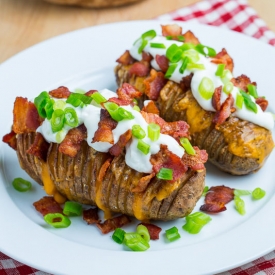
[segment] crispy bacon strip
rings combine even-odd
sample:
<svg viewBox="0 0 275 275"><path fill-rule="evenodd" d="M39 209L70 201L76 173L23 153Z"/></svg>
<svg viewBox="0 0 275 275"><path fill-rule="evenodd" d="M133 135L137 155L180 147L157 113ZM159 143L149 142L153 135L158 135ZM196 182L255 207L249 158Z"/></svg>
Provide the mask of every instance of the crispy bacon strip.
<svg viewBox="0 0 275 275"><path fill-rule="evenodd" d="M199 39L195 36L193 32L189 30L188 32L187 30L187 32L183 34L184 38L184 42L187 43L191 43L196 45L201 43L200 42Z"/></svg>
<svg viewBox="0 0 275 275"><path fill-rule="evenodd" d="M234 102L234 98L233 98L232 94L229 94L229 95L226 100L225 100L221 106L220 110L216 112L213 119L213 123L217 125L219 125L221 124L230 116L231 112L235 111L235 109L233 107Z"/></svg>
<svg viewBox="0 0 275 275"><path fill-rule="evenodd" d="M112 119L107 110L103 109L101 109L100 120L98 124L99 127L98 128L94 135L92 142L100 142L98 141L104 142L108 142L111 144L113 144L114 143L112 130L117 126L117 122L116 121Z"/></svg>
<svg viewBox="0 0 275 275"><path fill-rule="evenodd" d="M90 208L86 210L83 210L83 220L85 220L90 226L90 224L94 224L99 222L98 209L99 208Z"/></svg>
<svg viewBox="0 0 275 275"><path fill-rule="evenodd" d="M205 204L200 207L200 210L203 211L212 213L216 213L221 212L226 210L225 204L226 204L233 200L234 198L234 189L224 186L216 186L210 188L205 197Z"/></svg>
<svg viewBox="0 0 275 275"><path fill-rule="evenodd" d="M217 64L225 64L225 68L233 72L234 67L234 63L233 60L227 52L226 49L223 48L221 52L220 52L213 58L212 58L211 62Z"/></svg>
<svg viewBox="0 0 275 275"><path fill-rule="evenodd" d="M159 227L153 224L145 223L139 223L145 226L148 230L150 237L151 240L155 240L159 239L159 235L162 229Z"/></svg>
<svg viewBox="0 0 275 275"><path fill-rule="evenodd" d="M162 35L165 36L171 36L176 38L178 36L182 34L182 27L181 27L177 24L172 24L168 25L161 25L162 31Z"/></svg>
<svg viewBox="0 0 275 275"><path fill-rule="evenodd" d="M221 100L220 102L221 98L222 86L216 88L212 97L212 105L216 111L219 111L221 108Z"/></svg>
<svg viewBox="0 0 275 275"><path fill-rule="evenodd" d="M151 173L151 174L145 176L140 179L138 183L135 187L130 190L133 192L137 192L135 193L144 192L147 188L147 187L151 180L155 175L155 173Z"/></svg>
<svg viewBox="0 0 275 275"><path fill-rule="evenodd" d="M3 136L2 140L3 142L8 144L9 146L15 150L17 150L17 144L16 133L12 130L11 132Z"/></svg>
<svg viewBox="0 0 275 275"><path fill-rule="evenodd" d="M71 93L68 88L64 86L61 86L49 92L50 95L55 98L67 98L69 97Z"/></svg>
<svg viewBox="0 0 275 275"><path fill-rule="evenodd" d="M33 203L34 206L36 210L42 214L44 216L49 213L59 213L63 214L63 211L60 205L55 201L53 197L46 196L41 199Z"/></svg>
<svg viewBox="0 0 275 275"><path fill-rule="evenodd" d="M44 161L48 160L47 159L47 155L50 144L46 141L41 133L37 132L36 133L34 141L34 142L26 152L29 154L33 155Z"/></svg>
<svg viewBox="0 0 275 275"><path fill-rule="evenodd" d="M108 102L112 102L115 103L120 106L126 106L134 103L132 102L134 101L126 99L122 99L115 97L111 97L113 98L109 98L108 101Z"/></svg>
<svg viewBox="0 0 275 275"><path fill-rule="evenodd" d="M109 153L114 156L118 156L122 153L124 148L129 141L132 137L132 130L130 129L128 129L124 134L120 135L118 142L112 146L109 150Z"/></svg>
<svg viewBox="0 0 275 275"><path fill-rule="evenodd" d="M178 156L169 151L167 145L160 144L160 150L157 154L151 155L150 161L153 166L153 172L158 173L161 168L168 168L173 170L173 179L170 181L173 182L181 178L181 177L188 169L188 168L182 161Z"/></svg>
<svg viewBox="0 0 275 275"><path fill-rule="evenodd" d="M135 60L130 54L129 50L127 50L115 61L123 65L128 65L133 64Z"/></svg>
<svg viewBox="0 0 275 275"><path fill-rule="evenodd" d="M152 69L150 72L150 76L147 77L144 81L145 89L145 93L148 97L149 99L153 100L157 100L159 96L161 90L165 85L167 83L167 79L165 79L164 74L161 72L157 72L156 70Z"/></svg>
<svg viewBox="0 0 275 275"><path fill-rule="evenodd" d="M98 175L97 180L100 182L102 182L106 173L106 172L110 165L112 161L112 158L108 158L101 167Z"/></svg>
<svg viewBox="0 0 275 275"><path fill-rule="evenodd" d="M145 112L154 114L159 115L159 110L156 105L154 101L149 101L147 105L142 108L142 111Z"/></svg>
<svg viewBox="0 0 275 275"><path fill-rule="evenodd" d="M123 100L127 100L132 101L134 98L138 98L142 96L142 92L138 91L135 87L127 83L123 83L122 86L117 89L117 94L119 99Z"/></svg>
<svg viewBox="0 0 275 275"><path fill-rule="evenodd" d="M197 147L195 146L193 147L196 152L196 154L194 155L184 154L182 158L182 162L193 170L198 171L205 169L204 163L206 163L208 156L207 152L205 150L201 150Z"/></svg>
<svg viewBox="0 0 275 275"><path fill-rule="evenodd" d="M141 77L147 76L148 75L150 71L150 67L148 62L141 61L139 62L135 62L130 68L128 72L130 76L135 75Z"/></svg>
<svg viewBox="0 0 275 275"><path fill-rule="evenodd" d="M264 111L266 110L268 106L268 102L265 98L261 97L260 97L256 99L256 103L260 106L263 111Z"/></svg>
<svg viewBox="0 0 275 275"><path fill-rule="evenodd" d="M42 121L42 119L40 118L34 103L31 102L27 100L27 98L20 97L16 97L16 99L14 103L13 116L13 125L12 130L17 134L27 133L31 132L35 132L36 130L40 125Z"/></svg>
<svg viewBox="0 0 275 275"><path fill-rule="evenodd" d="M160 68L163 73L166 73L167 69L168 71L169 66L169 62L168 58L164 55L159 55L157 54L155 58L157 63L158 64Z"/></svg>
<svg viewBox="0 0 275 275"><path fill-rule="evenodd" d="M80 148L80 145L83 140L87 137L87 130L84 124L82 124L76 128L71 129L67 134L64 139L60 144L59 148L59 152L67 155L71 157L75 157Z"/></svg>
<svg viewBox="0 0 275 275"><path fill-rule="evenodd" d="M242 74L242 75L236 78L232 78L231 81L233 84L235 86L246 92L248 91L247 89L247 85L250 84L252 84L256 86L258 85L255 82L251 82L250 78L245 75Z"/></svg>
<svg viewBox="0 0 275 275"><path fill-rule="evenodd" d="M110 232L116 230L114 229L119 228L125 225L130 223L131 222L130 218L126 215L125 216L124 214L117 217L109 219L104 221L104 223L97 223L96 226L100 229L103 234L106 234Z"/></svg>

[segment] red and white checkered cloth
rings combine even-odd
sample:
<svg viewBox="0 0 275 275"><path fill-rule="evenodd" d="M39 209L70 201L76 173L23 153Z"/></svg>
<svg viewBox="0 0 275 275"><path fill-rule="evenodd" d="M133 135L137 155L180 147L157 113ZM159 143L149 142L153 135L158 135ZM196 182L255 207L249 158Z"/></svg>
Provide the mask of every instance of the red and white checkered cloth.
<svg viewBox="0 0 275 275"><path fill-rule="evenodd" d="M171 20L175 20L195 22L217 26L223 27L229 29L254 37L275 46L275 34L269 30L265 23L249 5L246 0L205 0L184 8L175 11L158 17L155 19ZM274 251L252 262L237 268L218 274L221 275L275 275L275 251ZM18 262L12 259L0 252L0 275L46 275L49 273L42 272Z"/></svg>

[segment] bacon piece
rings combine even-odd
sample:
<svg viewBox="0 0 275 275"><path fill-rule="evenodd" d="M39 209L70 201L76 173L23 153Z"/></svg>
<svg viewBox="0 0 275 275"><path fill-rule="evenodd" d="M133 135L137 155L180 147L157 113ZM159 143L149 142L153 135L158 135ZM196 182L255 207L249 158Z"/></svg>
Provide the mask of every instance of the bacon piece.
<svg viewBox="0 0 275 275"><path fill-rule="evenodd" d="M82 124L76 128L71 129L67 134L64 139L60 144L59 148L59 152L67 155L71 157L75 157L80 148L80 145L83 140L87 137L87 130L84 124Z"/></svg>
<svg viewBox="0 0 275 275"><path fill-rule="evenodd" d="M56 89L50 91L49 93L52 97L57 98L67 98L69 97L71 93L68 88L64 86L61 86Z"/></svg>
<svg viewBox="0 0 275 275"><path fill-rule="evenodd" d="M107 110L103 109L101 109L100 120L98 124L98 128L94 135L92 142L108 142L111 144L113 144L114 143L112 130L116 128L117 124L117 122L116 121L112 119Z"/></svg>
<svg viewBox="0 0 275 275"><path fill-rule="evenodd" d="M112 146L109 150L109 153L114 156L118 156L122 153L124 148L129 141L132 137L132 130L130 129L128 129L125 133L120 136L117 143Z"/></svg>
<svg viewBox="0 0 275 275"><path fill-rule="evenodd" d="M213 119L213 123L217 125L219 125L221 124L230 116L231 112L235 111L235 109L233 107L234 102L234 98L233 98L232 94L229 94L229 95L226 100L225 100L221 106L220 110L216 112Z"/></svg>
<svg viewBox="0 0 275 275"><path fill-rule="evenodd" d="M9 146L15 150L17 150L17 142L16 133L12 130L11 132L3 136L2 140L3 142L8 144Z"/></svg>
<svg viewBox="0 0 275 275"><path fill-rule="evenodd" d="M226 210L225 204L226 204L233 200L234 198L234 189L224 186L216 186L210 188L205 197L205 204L200 207L200 210L203 211L207 212L216 213L221 212Z"/></svg>
<svg viewBox="0 0 275 275"><path fill-rule="evenodd" d="M29 154L33 155L44 161L48 160L47 159L47 155L50 144L46 141L41 133L37 132L35 136L34 142L26 152Z"/></svg>
<svg viewBox="0 0 275 275"><path fill-rule="evenodd" d="M149 113L150 113L154 114L159 115L159 110L156 105L154 101L149 101L147 105L142 108L142 111Z"/></svg>
<svg viewBox="0 0 275 275"><path fill-rule="evenodd" d="M111 163L112 159L113 158L108 158L101 167L98 175L97 180L100 182L102 182L106 173L107 170Z"/></svg>
<svg viewBox="0 0 275 275"><path fill-rule="evenodd" d="M97 223L99 222L98 209L99 208L90 208L86 210L83 210L83 220L85 220L86 221L88 225Z"/></svg>
<svg viewBox="0 0 275 275"><path fill-rule="evenodd" d="M233 60L227 52L226 49L223 48L221 52L220 52L213 58L212 58L211 62L217 64L225 64L225 68L233 72L234 67L234 63Z"/></svg>
<svg viewBox="0 0 275 275"><path fill-rule="evenodd" d="M162 72L158 72L155 70L153 68L150 72L150 76L145 79L143 83L144 83L145 87L145 93L148 97L149 99L157 101L156 100L158 99L160 92L167 82L167 79L165 79L164 75Z"/></svg>
<svg viewBox="0 0 275 275"><path fill-rule="evenodd" d="M115 103L120 106L126 106L134 103L132 102L134 101L126 99L122 99L115 97L111 97L113 98L109 98L108 101L108 102L112 102Z"/></svg>
<svg viewBox="0 0 275 275"><path fill-rule="evenodd" d="M126 215L125 216L124 214L117 217L109 219L104 221L104 223L97 223L96 226L100 229L103 234L106 234L110 232L116 230L114 229L119 228L131 222L130 218Z"/></svg>
<svg viewBox="0 0 275 275"><path fill-rule="evenodd" d="M155 173L151 173L151 174L145 176L140 179L138 183L135 187L130 190L133 192L138 192L136 193L143 192L147 189L147 187L151 180L155 175Z"/></svg>
<svg viewBox="0 0 275 275"><path fill-rule="evenodd" d="M117 92L118 98L124 100L131 100L132 102L132 99L141 97L142 96L142 92L138 91L135 87L127 83L123 83L121 87L118 88L116 92Z"/></svg>
<svg viewBox="0 0 275 275"><path fill-rule="evenodd" d="M153 224L145 223L140 223L140 224L145 226L148 230L150 237L151 240L155 240L159 239L159 235L162 229L159 227Z"/></svg>
<svg viewBox="0 0 275 275"><path fill-rule="evenodd" d="M212 97L212 105L216 111L219 111L221 108L221 100L220 102L221 98L222 86L216 88Z"/></svg>
<svg viewBox="0 0 275 275"><path fill-rule="evenodd" d="M86 96L90 96L96 92L99 92L96 90L90 90L85 93Z"/></svg>
<svg viewBox="0 0 275 275"><path fill-rule="evenodd" d="M33 205L37 211L41 213L44 216L48 214L49 213L59 213L63 214L63 211L60 205L55 201L53 197L46 196L41 199L33 203Z"/></svg>
<svg viewBox="0 0 275 275"><path fill-rule="evenodd" d="M153 58L153 56L149 53L143 51L142 54L142 60L144 61L151 62Z"/></svg>
<svg viewBox="0 0 275 275"><path fill-rule="evenodd" d="M235 86L246 92L248 91L247 89L247 85L250 84L252 84L256 86L258 85L255 82L251 82L250 78L245 75L242 74L242 75L236 78L232 78L231 81L233 84Z"/></svg>
<svg viewBox="0 0 275 275"><path fill-rule="evenodd" d="M189 30L188 32L187 30L187 32L183 34L184 38L184 42L187 43L191 43L195 45L200 44L200 42L197 37L193 34L193 32Z"/></svg>
<svg viewBox="0 0 275 275"><path fill-rule="evenodd" d="M135 75L141 77L147 76L148 75L150 71L150 67L148 62L140 61L141 62L136 62L130 67L129 72L128 70L130 76Z"/></svg>
<svg viewBox="0 0 275 275"><path fill-rule="evenodd" d="M165 36L171 36L176 38L178 36L182 34L182 27L178 26L180 25L175 24L171 24L169 25L161 25L162 31L162 35Z"/></svg>
<svg viewBox="0 0 275 275"><path fill-rule="evenodd" d="M135 60L130 54L129 50L127 50L115 61L123 65L129 65L134 63L135 61Z"/></svg>
<svg viewBox="0 0 275 275"><path fill-rule="evenodd" d="M16 97L16 99L14 103L13 116L13 125L12 130L17 134L27 133L31 132L35 132L36 130L40 125L42 121L35 106L32 102L28 101L27 98L20 97Z"/></svg>
<svg viewBox="0 0 275 275"><path fill-rule="evenodd" d="M188 168L177 155L168 150L168 146L166 145L161 144L160 146L160 150L157 154L151 155L150 161L153 166L153 172L158 173L161 168L165 167L173 170L173 179L169 182L173 182L181 178L184 173L188 170Z"/></svg>
<svg viewBox="0 0 275 275"><path fill-rule="evenodd" d="M198 171L205 169L204 163L206 163L208 156L207 152L205 150L201 150L197 147L195 146L193 147L196 153L195 155L184 154L182 158L182 162L193 170Z"/></svg>
<svg viewBox="0 0 275 275"><path fill-rule="evenodd" d="M169 62L168 58L164 55L159 55L157 54L155 58L157 63L158 64L160 68L163 73L166 73L167 69L168 71L169 66Z"/></svg>
<svg viewBox="0 0 275 275"><path fill-rule="evenodd" d="M193 73L190 74L190 75L183 77L179 85L180 85L180 87L183 91L184 92L185 92L191 89L191 82L193 75Z"/></svg>
<svg viewBox="0 0 275 275"><path fill-rule="evenodd" d="M261 107L262 111L265 111L266 110L268 106L268 102L265 98L261 97L260 97L256 99L256 103Z"/></svg>

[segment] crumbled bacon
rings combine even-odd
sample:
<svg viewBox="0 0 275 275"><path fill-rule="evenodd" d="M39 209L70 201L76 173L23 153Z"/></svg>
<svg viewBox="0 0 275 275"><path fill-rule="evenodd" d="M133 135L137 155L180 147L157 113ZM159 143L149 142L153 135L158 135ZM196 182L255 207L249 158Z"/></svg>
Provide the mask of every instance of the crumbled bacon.
<svg viewBox="0 0 275 275"><path fill-rule="evenodd" d="M113 98L109 98L108 101L108 102L112 102L120 106L125 106L133 104L133 101L128 99L122 99L115 97L111 97Z"/></svg>
<svg viewBox="0 0 275 275"><path fill-rule="evenodd" d="M40 125L42 121L35 106L32 102L28 101L27 98L20 97L16 97L16 99L14 103L13 116L13 127L12 129L15 133L20 134L24 133L35 132L36 130Z"/></svg>
<svg viewBox="0 0 275 275"><path fill-rule="evenodd" d="M220 52L213 58L212 58L211 62L217 64L225 64L225 68L233 72L234 64L233 60L229 55L226 50L226 49L223 48L221 52Z"/></svg>
<svg viewBox="0 0 275 275"><path fill-rule="evenodd" d="M145 223L139 223L145 226L148 230L150 237L151 240L155 240L159 239L159 235L162 229L159 227L153 224Z"/></svg>
<svg viewBox="0 0 275 275"><path fill-rule="evenodd" d="M201 150L197 147L195 146L193 147L196 153L195 155L185 154L184 154L182 158L182 162L193 170L198 171L205 169L204 164L207 160L208 159L208 155L206 151L205 150Z"/></svg>
<svg viewBox="0 0 275 275"><path fill-rule="evenodd" d="M131 222L130 218L126 215L125 216L124 214L117 217L109 219L104 221L104 223L98 223L96 224L99 229L100 229L103 234L106 234L110 232L116 230L114 229L119 228L125 225L130 223Z"/></svg>
<svg viewBox="0 0 275 275"><path fill-rule="evenodd" d="M155 58L158 65L163 73L166 73L167 69L168 71L169 66L169 62L168 58L164 55L159 55L157 54Z"/></svg>
<svg viewBox="0 0 275 275"><path fill-rule="evenodd" d="M191 43L195 45L200 44L200 42L196 36L189 30L188 32L187 30L187 32L183 34L184 38L184 42L187 43Z"/></svg>
<svg viewBox="0 0 275 275"><path fill-rule="evenodd" d="M142 54L142 60L144 61L151 62L153 58L153 56L149 53L143 51Z"/></svg>
<svg viewBox="0 0 275 275"><path fill-rule="evenodd" d="M112 130L117 126L117 122L116 121L112 119L107 110L103 109L101 109L100 118L100 120L98 124L98 128L95 133L93 138L92 142L108 142L111 144L113 144L114 143Z"/></svg>
<svg viewBox="0 0 275 275"><path fill-rule="evenodd" d="M90 209L83 210L83 220L85 220L90 226L90 224L94 224L99 222L98 209L99 208L88 208Z"/></svg>
<svg viewBox="0 0 275 275"><path fill-rule="evenodd" d="M128 65L133 64L135 60L130 54L129 50L127 50L115 61L123 65Z"/></svg>
<svg viewBox="0 0 275 275"><path fill-rule="evenodd" d="M256 99L256 103L261 107L262 111L265 111L266 110L268 106L268 102L265 98L261 97L259 97Z"/></svg>
<svg viewBox="0 0 275 275"><path fill-rule="evenodd" d="M75 157L80 148L81 144L81 143L87 136L87 130L84 124L82 124L76 128L71 129L67 134L64 139L60 144L59 148L59 152L67 155L71 157Z"/></svg>
<svg viewBox="0 0 275 275"><path fill-rule="evenodd" d="M64 86L61 86L56 89L50 91L49 93L52 97L57 98L67 98L69 97L71 93L68 88Z"/></svg>
<svg viewBox="0 0 275 275"><path fill-rule="evenodd" d="M44 161L48 160L47 159L47 155L50 144L46 141L41 133L37 132L36 131L34 142L26 152L29 154L33 155Z"/></svg>
<svg viewBox="0 0 275 275"><path fill-rule="evenodd" d="M167 82L167 79L165 79L164 74L161 72L157 72L156 70L152 69L150 72L150 76L147 77L144 81L145 89L145 93L148 97L149 99L153 100L157 100L159 96L160 92Z"/></svg>
<svg viewBox="0 0 275 275"><path fill-rule="evenodd" d="M142 92L138 91L135 87L127 83L123 83L121 87L118 88L116 92L117 92L118 98L122 100L127 100L132 101L132 99L141 97L142 96Z"/></svg>
<svg viewBox="0 0 275 275"><path fill-rule="evenodd" d="M132 137L132 130L130 129L129 128L126 132L121 135L120 136L116 144L115 144L109 149L109 153L114 156L119 156L123 151L126 145Z"/></svg>
<svg viewBox="0 0 275 275"><path fill-rule="evenodd" d="M205 197L205 204L200 207L201 212L202 211L216 213L221 212L226 210L225 204L226 204L233 200L234 198L234 189L224 186L215 186L210 188Z"/></svg>
<svg viewBox="0 0 275 275"><path fill-rule="evenodd" d="M212 98L212 105L215 110L218 111L221 109L221 100L220 102L221 98L222 86L218 87L217 87L214 92Z"/></svg>
<svg viewBox="0 0 275 275"><path fill-rule="evenodd" d="M220 110L216 112L213 119L213 123L217 125L219 125L226 121L226 119L230 116L231 112L235 111L235 109L233 107L234 102L234 98L233 98L232 94L229 94L226 100L225 100L221 106Z"/></svg>
<svg viewBox="0 0 275 275"><path fill-rule="evenodd" d="M42 214L44 216L50 213L59 213L63 214L63 211L60 205L55 201L53 197L46 196L41 199L33 203L34 206L36 210Z"/></svg>
<svg viewBox="0 0 275 275"><path fill-rule="evenodd" d="M138 183L135 187L130 190L135 193L135 192L137 193L144 192L146 189L151 180L155 175L155 173L151 173L151 174L145 176L140 179Z"/></svg>
<svg viewBox="0 0 275 275"><path fill-rule="evenodd" d="M255 82L251 82L250 78L245 75L242 74L242 75L236 78L232 78L231 81L233 84L235 86L246 92L249 90L247 90L247 86L248 84L252 84L256 86L257 86Z"/></svg>
<svg viewBox="0 0 275 275"><path fill-rule="evenodd" d="M175 38L180 35L182 34L182 27L178 26L180 25L175 24L172 24L168 25L161 25L162 31L162 35L165 36L173 36L171 37Z"/></svg>
<svg viewBox="0 0 275 275"><path fill-rule="evenodd" d="M161 168L168 168L173 170L173 179L170 181L173 182L181 178L184 173L188 170L188 167L182 162L181 158L176 155L170 151L168 150L168 146L166 145L161 144L160 146L160 150L157 154L151 155L150 161L153 166L153 172L158 173Z"/></svg>
<svg viewBox="0 0 275 275"><path fill-rule="evenodd" d="M180 85L180 87L183 91L184 92L185 92L191 89L191 82L193 75L193 73L191 73L191 74L184 77L182 79L179 85Z"/></svg>
<svg viewBox="0 0 275 275"><path fill-rule="evenodd" d="M142 108L142 111L149 113L150 113L154 114L159 115L159 110L156 105L154 101L149 101L147 105Z"/></svg>
<svg viewBox="0 0 275 275"><path fill-rule="evenodd" d="M112 161L112 158L108 158L101 167L99 171L98 177L97 178L98 182L102 182L105 176L106 172L110 165Z"/></svg>
<svg viewBox="0 0 275 275"><path fill-rule="evenodd" d="M128 72L130 76L135 75L141 77L147 76L148 75L150 71L150 67L148 62L141 61L139 62L135 62L130 68Z"/></svg>
<svg viewBox="0 0 275 275"><path fill-rule="evenodd" d="M16 133L12 130L11 132L3 136L2 140L3 142L8 144L9 146L15 150L17 150L17 142Z"/></svg>

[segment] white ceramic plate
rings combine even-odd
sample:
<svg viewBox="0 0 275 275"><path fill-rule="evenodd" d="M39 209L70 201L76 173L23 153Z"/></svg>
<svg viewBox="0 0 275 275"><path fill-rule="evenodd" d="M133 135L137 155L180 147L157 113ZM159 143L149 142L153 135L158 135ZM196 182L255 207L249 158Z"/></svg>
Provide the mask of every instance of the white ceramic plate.
<svg viewBox="0 0 275 275"><path fill-rule="evenodd" d="M30 178L20 168L14 151L2 143L0 149L1 158L0 199L1 210L0 215L0 250L19 261L44 271L56 274L141 274L164 274L180 272L182 274L214 274L241 265L275 249L275 221L274 217L275 201L275 172L274 168L275 154L273 153L262 170L255 174L241 177L234 177L218 171L213 166L208 166L206 186L224 185L236 188L252 190L259 185L268 192L266 197L259 201L253 202L249 197L244 197L247 212L245 216L238 214L232 202L227 206L228 210L214 216L212 221L197 235L191 235L181 229L184 219L166 223L156 223L163 228L159 241L151 241L151 249L143 254L127 251L111 240L111 234L103 236L96 227L88 225L78 217L73 219L70 228L58 230L49 228L38 213L33 209L32 203L42 197L44 193L40 186L34 183L31 192L20 194L11 187L12 178L20 176ZM78 88L89 89L116 88L113 70L117 58L145 31L152 28L160 30L160 21L132 21L98 26L69 33L49 40L32 47L13 57L0 66L0 81L1 101L0 116L1 122L0 137L9 132L12 121L13 102L16 96L32 98L42 91L64 85L72 89ZM243 73L249 76L258 83L259 93L269 99L271 112L275 110L274 82L275 49L254 39L219 28L201 25L180 23L185 30L190 29L197 35L202 43L215 47L218 51L224 46L235 59L235 76ZM164 230L175 225L179 228L181 239L172 243L165 241ZM127 232L133 230L134 225L126 227ZM200 200L197 205L196 211L204 201Z"/></svg>

